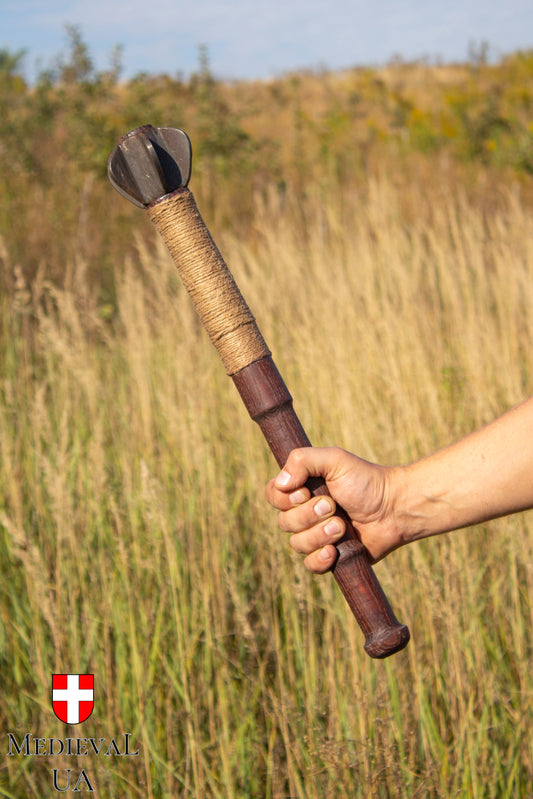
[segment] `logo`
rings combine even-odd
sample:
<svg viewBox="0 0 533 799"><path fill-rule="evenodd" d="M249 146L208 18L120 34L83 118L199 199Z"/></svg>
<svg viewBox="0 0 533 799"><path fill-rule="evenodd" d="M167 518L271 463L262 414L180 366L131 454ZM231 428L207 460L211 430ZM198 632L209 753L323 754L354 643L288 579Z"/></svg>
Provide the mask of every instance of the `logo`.
<svg viewBox="0 0 533 799"><path fill-rule="evenodd" d="M132 733L126 732L116 734L113 738L101 737L82 737L48 738L38 737L29 731L20 735L13 732L7 732L7 757L42 757L77 757L76 768L50 768L53 791L64 792L70 791L78 792L83 789L93 793L96 789L93 778L89 775L91 758L96 757L110 758L107 763L114 761L115 757L139 757L139 749L133 747L131 741ZM53 712L59 720L67 724L80 724L89 718L94 708L94 674L52 674L52 704ZM80 765L88 766L83 768L79 771Z"/></svg>
<svg viewBox="0 0 533 799"><path fill-rule="evenodd" d="M77 724L83 722L91 715L94 704L94 674L53 674L52 679L52 707L57 718L63 722L70 724Z"/></svg>

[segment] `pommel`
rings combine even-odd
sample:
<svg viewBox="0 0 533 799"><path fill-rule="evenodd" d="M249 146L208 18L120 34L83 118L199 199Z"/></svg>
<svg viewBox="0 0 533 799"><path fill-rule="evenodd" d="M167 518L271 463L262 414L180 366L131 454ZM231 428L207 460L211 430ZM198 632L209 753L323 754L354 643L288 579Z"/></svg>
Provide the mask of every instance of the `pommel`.
<svg viewBox="0 0 533 799"><path fill-rule="evenodd" d="M149 124L137 128L121 138L109 157L107 170L109 179L114 188L127 199L139 207L146 207L152 205L166 195L180 188L186 187L190 178L192 151L190 140L184 131L174 128L156 128Z"/></svg>

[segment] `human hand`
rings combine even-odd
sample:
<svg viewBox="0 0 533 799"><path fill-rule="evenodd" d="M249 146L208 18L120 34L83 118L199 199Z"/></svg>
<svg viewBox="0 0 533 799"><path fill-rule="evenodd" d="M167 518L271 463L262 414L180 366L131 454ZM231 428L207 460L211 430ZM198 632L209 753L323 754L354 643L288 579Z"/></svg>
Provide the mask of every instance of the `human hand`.
<svg viewBox="0 0 533 799"><path fill-rule="evenodd" d="M295 551L307 556L304 561L306 568L315 573L324 573L334 565L337 553L333 544L342 538L346 524L335 512L337 502L342 506L350 518L372 560L376 562L404 543L394 519L393 483L397 468L374 465L338 447L320 448L309 447L292 450L283 471L266 485L266 497L269 503L279 510L279 525L281 530L292 533L290 544ZM312 497L305 484L309 477L323 477L331 495Z"/></svg>

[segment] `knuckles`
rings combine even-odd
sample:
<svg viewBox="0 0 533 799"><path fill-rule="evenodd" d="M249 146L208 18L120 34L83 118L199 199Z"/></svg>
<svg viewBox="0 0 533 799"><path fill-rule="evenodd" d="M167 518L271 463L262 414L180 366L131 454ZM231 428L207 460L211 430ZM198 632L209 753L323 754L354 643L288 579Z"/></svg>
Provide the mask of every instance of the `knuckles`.
<svg viewBox="0 0 533 799"><path fill-rule="evenodd" d="M287 524L285 518L285 514L282 510L278 516L278 525L281 531L284 532L293 532Z"/></svg>
<svg viewBox="0 0 533 799"><path fill-rule="evenodd" d="M285 467L294 477L293 471L299 473L301 470L306 458L306 452L311 448L297 448L292 450L289 454Z"/></svg>

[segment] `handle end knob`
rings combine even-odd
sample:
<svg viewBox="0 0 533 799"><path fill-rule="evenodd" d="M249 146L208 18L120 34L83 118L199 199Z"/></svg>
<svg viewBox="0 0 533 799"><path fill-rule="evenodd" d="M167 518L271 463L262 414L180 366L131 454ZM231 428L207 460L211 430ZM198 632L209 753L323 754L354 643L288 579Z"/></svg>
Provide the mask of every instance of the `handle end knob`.
<svg viewBox="0 0 533 799"><path fill-rule="evenodd" d="M399 624L390 628L380 629L378 632L370 634L365 641L364 648L368 655L376 659L383 659L400 651L407 646L410 639L410 633L408 627L403 624Z"/></svg>
<svg viewBox="0 0 533 799"><path fill-rule="evenodd" d="M333 570L334 576L365 636L364 650L373 658L383 659L403 649L411 639L408 628L397 620L379 583L371 567L367 552L362 544L356 537L346 513L338 507L337 513L341 512L348 520L347 529L353 537L345 538L336 545L339 555Z"/></svg>

